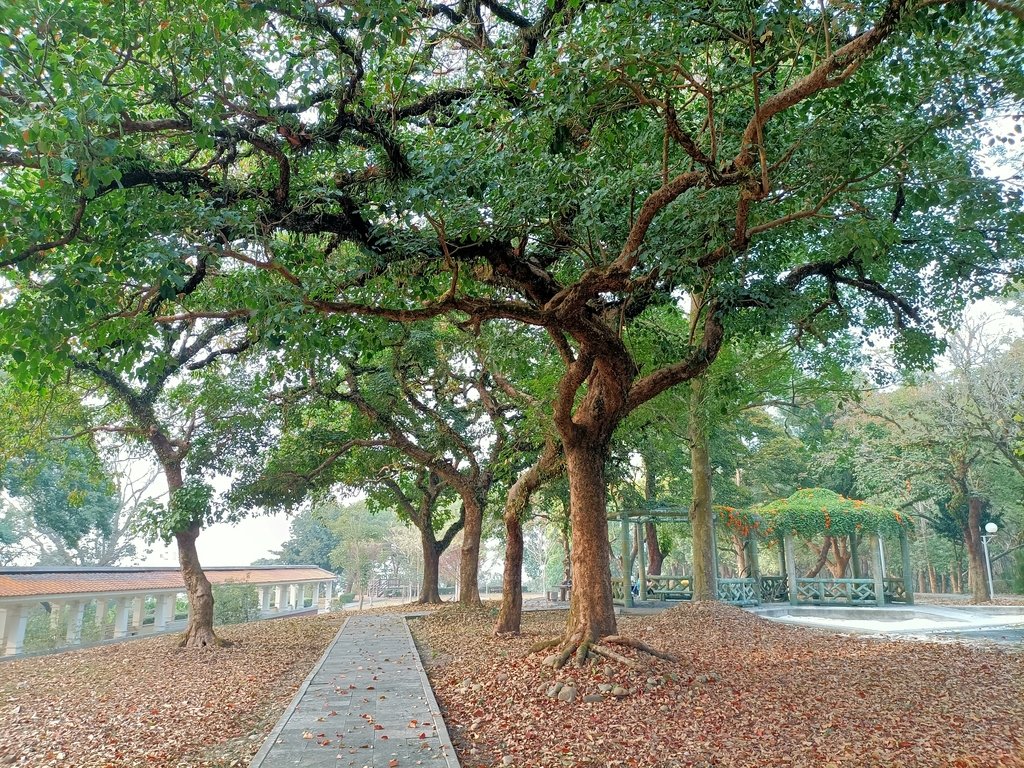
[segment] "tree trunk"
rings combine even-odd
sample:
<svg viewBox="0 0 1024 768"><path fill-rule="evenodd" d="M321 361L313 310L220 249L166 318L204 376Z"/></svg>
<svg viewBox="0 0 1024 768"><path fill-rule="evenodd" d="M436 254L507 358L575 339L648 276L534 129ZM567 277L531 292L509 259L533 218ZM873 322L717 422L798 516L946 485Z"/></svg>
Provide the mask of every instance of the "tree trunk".
<svg viewBox="0 0 1024 768"><path fill-rule="evenodd" d="M971 602L977 604L991 601L991 597L988 587L983 547L980 536L981 517L983 502L981 498L972 494L968 499L968 514L967 523L963 530L964 539L968 554L969 564L969 582L971 590Z"/></svg>
<svg viewBox="0 0 1024 768"><path fill-rule="evenodd" d="M745 541L735 534L731 534L731 539L734 553L736 557L737 567L736 578L744 578L750 576L748 569L746 545Z"/></svg>
<svg viewBox="0 0 1024 768"><path fill-rule="evenodd" d="M195 544L201 529L196 525L186 530L174 534L178 546L179 562L188 597L190 609L188 625L185 634L179 643L180 647L198 648L218 646L224 644L216 636L213 629L214 611L214 602L211 586L201 567Z"/></svg>
<svg viewBox="0 0 1024 768"><path fill-rule="evenodd" d="M644 531L647 550L648 575L655 576L661 575L665 556L660 548L656 526L653 521L647 521L644 525Z"/></svg>
<svg viewBox="0 0 1024 768"><path fill-rule="evenodd" d="M829 569L834 578L840 579L845 577L851 560L851 553L848 546L848 537L832 537L832 551L835 557L835 563L828 562Z"/></svg>
<svg viewBox="0 0 1024 768"><path fill-rule="evenodd" d="M421 535L421 545L423 560L423 570L421 592L417 602L424 604L441 604L442 602L439 592L439 563L441 552L434 538L433 531L425 525L420 531Z"/></svg>
<svg viewBox="0 0 1024 768"><path fill-rule="evenodd" d="M936 569L932 563L929 563L927 568L929 585L931 593L936 593L940 591L938 584Z"/></svg>
<svg viewBox="0 0 1024 768"><path fill-rule="evenodd" d="M483 505L473 492L467 492L462 495L465 524L463 530L463 543L461 553L459 577L460 585L459 603L463 605L480 606L481 602L479 588L479 555L482 531Z"/></svg>
<svg viewBox="0 0 1024 768"><path fill-rule="evenodd" d="M708 438L703 423L702 407L705 385L703 376L690 380L689 421L689 431L693 495L690 515L693 552L693 601L717 600L717 575L714 571L712 489Z"/></svg>
<svg viewBox="0 0 1024 768"><path fill-rule="evenodd" d="M213 626L214 616L214 600L210 583L202 569L196 547L196 541L201 531L200 524L193 524L184 530L174 532L182 576L189 604L189 619L185 634L179 643L179 647L197 648L218 646L225 644L216 637ZM160 461L172 503L174 494L184 487L184 480L180 461L173 454L164 434L155 430L150 436L150 441Z"/></svg>
<svg viewBox="0 0 1024 768"><path fill-rule="evenodd" d="M570 500L572 588L566 638L568 642L586 643L595 641L604 636L616 634L617 628L611 589L610 554L606 513L606 491L604 471L605 445L584 444L565 445L565 455L569 482Z"/></svg>
<svg viewBox="0 0 1024 768"><path fill-rule="evenodd" d="M828 561L828 555L832 546L832 536L826 535L822 546L819 553L818 558L815 563L805 575L805 578L815 578Z"/></svg>
<svg viewBox="0 0 1024 768"><path fill-rule="evenodd" d="M644 524L644 534L647 550L647 574L653 576L661 576L665 556L660 547L655 523L647 520ZM657 479L650 459L646 455L644 459L645 469L645 500L652 503L657 497Z"/></svg>
<svg viewBox="0 0 1024 768"><path fill-rule="evenodd" d="M522 527L523 515L528 506L533 493L547 481L557 475L563 468L559 446L549 439L537 461L520 475L509 490L503 515L506 533L506 549L503 575L502 602L494 632L498 634L517 634L521 631L522 603L523 534Z"/></svg>
<svg viewBox="0 0 1024 768"><path fill-rule="evenodd" d="M495 634L518 634L521 630L522 606L523 601L522 590L522 572L524 549L522 522L519 511L506 505L504 520L506 535L506 544L502 591L502 600L498 618L494 631Z"/></svg>

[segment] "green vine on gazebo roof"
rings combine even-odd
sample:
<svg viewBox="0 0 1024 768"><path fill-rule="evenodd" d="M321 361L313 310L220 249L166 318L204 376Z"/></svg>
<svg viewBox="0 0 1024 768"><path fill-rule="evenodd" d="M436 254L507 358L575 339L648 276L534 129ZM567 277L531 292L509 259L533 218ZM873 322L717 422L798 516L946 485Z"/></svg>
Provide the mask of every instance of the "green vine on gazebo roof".
<svg viewBox="0 0 1024 768"><path fill-rule="evenodd" d="M792 532L796 535L805 538L827 535L844 536L862 533L896 536L913 530L913 521L906 515L886 507L859 500L850 499L830 490L821 488L799 489L790 497L765 503L745 510L726 507L716 508L727 527L744 538L752 533L763 539Z"/></svg>

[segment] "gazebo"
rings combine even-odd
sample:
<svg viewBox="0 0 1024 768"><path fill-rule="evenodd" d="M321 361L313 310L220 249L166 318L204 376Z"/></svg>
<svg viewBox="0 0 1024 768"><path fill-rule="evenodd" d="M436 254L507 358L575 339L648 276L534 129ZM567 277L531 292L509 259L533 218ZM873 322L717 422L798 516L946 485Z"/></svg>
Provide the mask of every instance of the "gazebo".
<svg viewBox="0 0 1024 768"><path fill-rule="evenodd" d="M745 510L716 506L714 517L743 542L747 567L739 578L718 578L718 599L741 606L787 601L791 604L883 605L889 603L913 604L908 533L913 529L910 519L896 511L843 496L826 488L799 489L794 495ZM692 598L692 576L651 576L645 573L645 547L639 546L639 589L635 601L631 589L631 578L613 579L613 594L626 608L647 600L687 600ZM795 544L797 538L812 539L823 536L846 539L851 577L830 575L798 576ZM689 511L680 507L656 507L624 511L619 517L621 555L627 577L634 569L629 529L635 526L640 540L640 526L646 522L689 522ZM761 542L771 542L778 548L780 576L766 576L761 573L759 551ZM899 577L889 576L883 544L884 538L899 538L903 574ZM870 566L866 575L862 570L860 548L866 536ZM712 548L717 575L717 540Z"/></svg>

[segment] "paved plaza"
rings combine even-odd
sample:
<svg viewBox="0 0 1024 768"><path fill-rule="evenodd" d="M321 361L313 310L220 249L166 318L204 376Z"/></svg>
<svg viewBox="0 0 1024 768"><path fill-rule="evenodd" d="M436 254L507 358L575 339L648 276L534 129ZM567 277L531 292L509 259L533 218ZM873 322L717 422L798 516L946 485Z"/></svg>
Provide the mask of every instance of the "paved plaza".
<svg viewBox="0 0 1024 768"><path fill-rule="evenodd" d="M406 622L400 615L349 615L343 627L251 763L249 768L282 768L300 765L304 768L400 768L404 766L459 766Z"/></svg>

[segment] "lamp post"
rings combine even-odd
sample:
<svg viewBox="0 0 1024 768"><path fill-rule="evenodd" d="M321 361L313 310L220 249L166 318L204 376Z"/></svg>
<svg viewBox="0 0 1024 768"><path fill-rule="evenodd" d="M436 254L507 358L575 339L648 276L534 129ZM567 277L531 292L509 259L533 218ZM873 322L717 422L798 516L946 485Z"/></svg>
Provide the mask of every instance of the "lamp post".
<svg viewBox="0 0 1024 768"><path fill-rule="evenodd" d="M998 527L996 523L992 522L987 522L984 527L985 533L981 535L985 560L989 600L994 597L990 556L989 557L988 541L998 532Z"/></svg>

